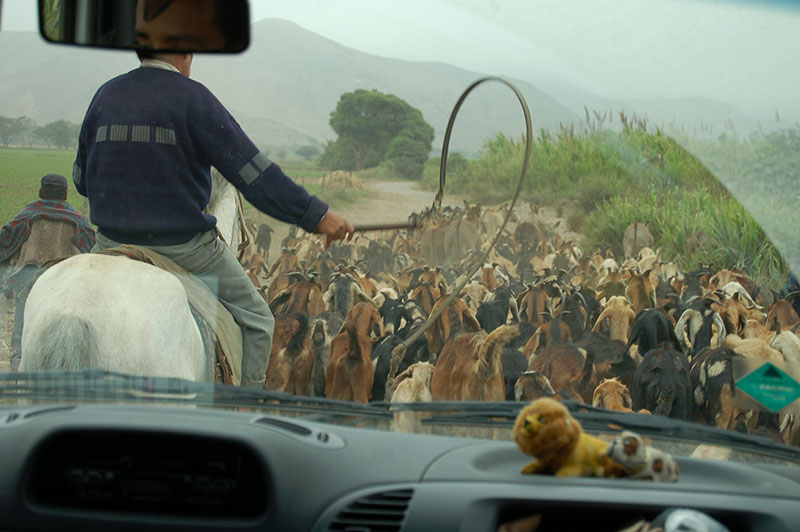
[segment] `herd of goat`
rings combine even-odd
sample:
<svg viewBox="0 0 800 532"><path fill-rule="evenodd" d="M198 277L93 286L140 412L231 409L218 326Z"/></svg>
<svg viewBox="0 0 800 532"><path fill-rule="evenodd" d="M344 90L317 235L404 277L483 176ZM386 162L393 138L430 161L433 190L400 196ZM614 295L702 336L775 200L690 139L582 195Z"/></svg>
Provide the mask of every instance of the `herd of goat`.
<svg viewBox="0 0 800 532"><path fill-rule="evenodd" d="M611 410L657 414L762 435L787 444L800 445L800 413L791 406L775 414L750 402L735 385L740 360L754 365L769 360L789 373L800 360L799 317L790 295L783 300L773 291L762 288L743 272L704 266L688 273L653 251L653 239L645 226L633 223L624 234L625 258L615 258L609 250L584 251L541 222L534 205L515 215L486 261L480 260L503 221L504 210L468 205L412 216L416 229L357 236L352 242L323 249L318 237L290 232L271 268L266 260L269 234L262 230L255 242L259 249L244 261L245 268L268 302L276 320L271 357L267 375L267 388L302 395L354 401L527 401L543 396L579 401ZM402 350L394 378L389 378L393 350L420 329L461 281L468 283L423 335Z"/></svg>

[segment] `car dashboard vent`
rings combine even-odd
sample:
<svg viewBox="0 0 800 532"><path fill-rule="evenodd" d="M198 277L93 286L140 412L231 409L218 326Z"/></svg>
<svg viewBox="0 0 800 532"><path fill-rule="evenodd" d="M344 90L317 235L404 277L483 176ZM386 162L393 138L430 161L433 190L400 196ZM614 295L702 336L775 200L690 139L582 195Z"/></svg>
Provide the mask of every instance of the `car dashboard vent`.
<svg viewBox="0 0 800 532"><path fill-rule="evenodd" d="M346 507L337 515L327 529L331 531L356 532L392 532L401 530L407 509L413 494L413 490L405 489L371 494L354 501Z"/></svg>

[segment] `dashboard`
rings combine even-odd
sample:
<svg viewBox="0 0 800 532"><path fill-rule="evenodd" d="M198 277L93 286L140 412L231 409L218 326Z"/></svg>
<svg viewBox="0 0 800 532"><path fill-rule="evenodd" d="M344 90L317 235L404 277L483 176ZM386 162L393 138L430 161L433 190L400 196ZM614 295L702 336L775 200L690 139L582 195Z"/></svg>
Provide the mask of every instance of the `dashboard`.
<svg viewBox="0 0 800 532"><path fill-rule="evenodd" d="M800 527L800 468L770 464L747 464L678 458L682 478L675 484L622 479L564 478L520 474L520 468L529 461L512 442L397 433L314 422L299 418L207 409L102 405L18 407L0 412L0 530L164 530L463 531L495 531L500 524L536 514L543 516L538 531L573 530L614 531L673 507L696 508L719 520L732 531L794 531Z"/></svg>

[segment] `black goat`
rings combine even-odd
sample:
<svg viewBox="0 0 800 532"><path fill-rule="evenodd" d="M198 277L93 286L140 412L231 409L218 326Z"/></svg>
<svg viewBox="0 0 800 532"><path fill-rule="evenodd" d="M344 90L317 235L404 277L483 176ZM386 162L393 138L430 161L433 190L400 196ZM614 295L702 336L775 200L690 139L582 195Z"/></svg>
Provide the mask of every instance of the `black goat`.
<svg viewBox="0 0 800 532"><path fill-rule="evenodd" d="M643 355L651 350L658 348L662 343L668 341L673 343L676 350L680 346L671 321L669 317L662 311L658 309L644 309L637 314L634 320L628 342L624 349L625 353L634 343L637 345L639 353Z"/></svg>
<svg viewBox="0 0 800 532"><path fill-rule="evenodd" d="M519 321L519 317L516 306L516 300L513 299L510 288L506 285L502 285L494 290L491 295L480 305L476 312L476 317L481 326L486 332L490 333L498 327L506 324L509 308L512 312L513 320L514 324Z"/></svg>
<svg viewBox="0 0 800 532"><path fill-rule="evenodd" d="M685 420L690 420L692 415L691 404L691 389L688 360L682 353L673 349L659 348L647 352L634 376L631 394L634 410L645 408L654 414Z"/></svg>

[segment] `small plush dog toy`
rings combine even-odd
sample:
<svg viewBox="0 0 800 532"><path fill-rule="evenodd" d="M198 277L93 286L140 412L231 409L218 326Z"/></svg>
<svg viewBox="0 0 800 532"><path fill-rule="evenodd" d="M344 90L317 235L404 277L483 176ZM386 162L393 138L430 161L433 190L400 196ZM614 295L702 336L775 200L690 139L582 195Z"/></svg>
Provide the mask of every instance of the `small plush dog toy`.
<svg viewBox="0 0 800 532"><path fill-rule="evenodd" d="M583 476L626 477L664 481L676 481L678 477L678 466L669 454L644 444L640 436L630 431L622 431L611 444L584 433L578 421L573 418L565 406L551 398L541 398L534 401L520 412L516 420L513 431L514 440L522 452L537 458L522 469L523 473L553 474L557 476Z"/></svg>
<svg viewBox="0 0 800 532"><path fill-rule="evenodd" d="M557 476L619 476L624 473L623 469L607 455L608 444L600 439L585 434L580 425L569 413L566 407L557 401L547 398L541 398L534 401L522 410L516 420L513 432L515 442L522 451L537 458L522 469L523 473L555 474Z"/></svg>
<svg viewBox="0 0 800 532"><path fill-rule="evenodd" d="M678 480L679 474L679 466L669 454L645 444L639 435L630 431L622 431L609 446L607 450L608 456L623 467L627 476L632 478L674 482Z"/></svg>

